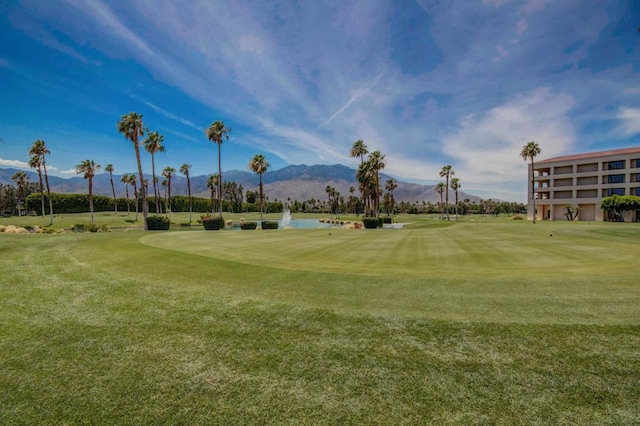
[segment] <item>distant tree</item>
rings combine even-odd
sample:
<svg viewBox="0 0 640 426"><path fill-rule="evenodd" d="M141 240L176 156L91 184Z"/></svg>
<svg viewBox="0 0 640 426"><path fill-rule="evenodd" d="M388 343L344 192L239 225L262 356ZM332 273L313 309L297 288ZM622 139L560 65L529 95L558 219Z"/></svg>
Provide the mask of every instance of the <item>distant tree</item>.
<svg viewBox="0 0 640 426"><path fill-rule="evenodd" d="M567 219L567 220L572 221L576 219L581 209L579 206L573 205L566 205L565 207L564 205L565 215Z"/></svg>
<svg viewBox="0 0 640 426"><path fill-rule="evenodd" d="M91 218L91 223L94 223L94 216L93 193L93 180L96 171L97 171L102 167L98 164L91 160L86 159L76 166L76 174L83 174L84 179L88 180L88 186L89 206Z"/></svg>
<svg viewBox="0 0 640 426"><path fill-rule="evenodd" d="M261 227L263 220L263 206L264 202L263 187L263 182L262 177L263 173L267 171L269 164L265 159L264 155L260 154L256 154L248 164L249 169L259 175L259 186L260 208L260 213Z"/></svg>
<svg viewBox="0 0 640 426"><path fill-rule="evenodd" d="M180 173L184 174L187 180L188 193L189 213L189 223L193 222L192 221L192 198L190 180L190 173L191 165L185 163L179 168Z"/></svg>
<svg viewBox="0 0 640 426"><path fill-rule="evenodd" d="M454 190L455 198L455 219L457 222L458 218L458 208L459 204L458 199L458 192L461 187L460 181L458 177L453 177L451 178L450 187Z"/></svg>
<svg viewBox="0 0 640 426"><path fill-rule="evenodd" d="M449 213L449 180L455 173L451 165L447 165L443 167L438 175L445 178L445 191L446 193L445 200L446 216L447 220L450 220Z"/></svg>
<svg viewBox="0 0 640 426"><path fill-rule="evenodd" d="M215 174L213 174L208 177L207 182L207 187L211 190L211 194L212 214L215 213L215 194L218 187L219 177L219 175ZM220 204L220 209L221 207L221 202Z"/></svg>
<svg viewBox="0 0 640 426"><path fill-rule="evenodd" d="M521 151L520 155L525 161L530 160L531 168L531 197L533 209L533 223L536 223L535 185L534 162L534 158L538 156L541 152L541 150L537 143L531 141L524 146Z"/></svg>
<svg viewBox="0 0 640 426"><path fill-rule="evenodd" d="M39 139L34 141L32 145L29 150L29 156L36 155L40 157L40 162L42 166L44 174L47 193L49 203L50 221L50 225L53 225L54 220L53 217L53 204L46 165L46 155L50 154L45 142Z"/></svg>
<svg viewBox="0 0 640 426"><path fill-rule="evenodd" d="M164 140L164 136L156 132L149 132L146 139L143 141L146 151L151 154L152 164L152 178L154 190L154 194L156 206L156 213L160 213L159 192L157 186L158 178L155 173L155 162L154 158L156 153L161 152L165 152L165 148L163 144Z"/></svg>
<svg viewBox="0 0 640 426"><path fill-rule="evenodd" d="M386 181L385 188L388 191L390 195L391 214L392 216L395 208L395 204L394 191L398 186L394 179L391 178Z"/></svg>
<svg viewBox="0 0 640 426"><path fill-rule="evenodd" d="M127 216L131 215L130 214L129 192L128 188L129 182L129 176L131 175L124 173L121 177L120 181L125 184L125 191L127 203Z"/></svg>
<svg viewBox="0 0 640 426"><path fill-rule="evenodd" d="M230 139L228 135L232 129L226 126L223 121L214 121L205 131L206 138L218 146L218 167L217 190L219 197L219 213L222 218L222 208L223 206L222 199L223 188L222 181L223 183L221 165L221 146L224 140Z"/></svg>
<svg viewBox="0 0 640 426"><path fill-rule="evenodd" d="M132 112L126 115L123 115L117 125L118 131L123 134L125 138L133 143L137 162L140 186L140 191L142 194L142 200L144 223L144 229L148 230L147 221L148 212L147 193L141 162L138 138L144 135L145 128L142 120L143 116L134 112Z"/></svg>
<svg viewBox="0 0 640 426"><path fill-rule="evenodd" d="M361 168L364 168L364 157L369 153L366 145L362 139L358 139L352 146L350 152L350 157L360 157L361 161ZM360 187L361 192L363 205L366 205L366 198L369 195L365 194L365 189L361 184ZM356 173L356 179L360 182L358 178L358 170Z"/></svg>
<svg viewBox="0 0 640 426"><path fill-rule="evenodd" d="M435 186L435 190L439 195L440 193L440 203L441 219L444 219L444 209L443 194L445 191L445 184L444 182L440 182Z"/></svg>
<svg viewBox="0 0 640 426"><path fill-rule="evenodd" d="M138 221L139 206L140 198L140 192L138 188L138 181L135 175L136 174L129 174L128 177L129 184L133 187L134 191L135 201L135 221Z"/></svg>
<svg viewBox="0 0 640 426"><path fill-rule="evenodd" d="M168 166L162 171L162 175L166 178L167 182L168 199L167 206L167 210L170 216L171 210L171 183L172 179L175 175L176 171L176 169L170 166Z"/></svg>
<svg viewBox="0 0 640 426"><path fill-rule="evenodd" d="M30 168L36 168L38 172L39 180L39 189L41 197L41 212L44 219L45 216L45 209L44 190L43 179L42 175L41 160L40 155L35 154L30 157L29 164Z"/></svg>
<svg viewBox="0 0 640 426"><path fill-rule="evenodd" d="M385 160L385 155L381 151L377 150L369 155L368 161L370 164L371 169L374 174L374 184L373 186L375 193L373 201L375 211L377 217L379 217L380 209L380 197L382 192L380 184L379 174L380 170L384 169L386 165Z"/></svg>
<svg viewBox="0 0 640 426"><path fill-rule="evenodd" d="M17 194L18 216L21 217L22 203L26 197L24 192L27 185L28 185L29 179L28 175L23 171L19 171L14 173L11 178L15 183L17 187Z"/></svg>
<svg viewBox="0 0 640 426"><path fill-rule="evenodd" d="M114 200L114 211L116 215L117 213L117 201L114 183L113 178L113 173L114 169L112 164L107 164L105 167L105 171L109 172L110 177L110 181L112 189L112 192Z"/></svg>

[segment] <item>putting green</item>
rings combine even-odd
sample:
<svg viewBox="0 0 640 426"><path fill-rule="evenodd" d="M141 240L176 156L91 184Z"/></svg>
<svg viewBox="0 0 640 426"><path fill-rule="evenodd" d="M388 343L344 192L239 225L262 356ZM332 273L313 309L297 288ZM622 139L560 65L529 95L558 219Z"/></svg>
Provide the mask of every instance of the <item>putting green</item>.
<svg viewBox="0 0 640 426"><path fill-rule="evenodd" d="M263 231L201 231L156 233L143 236L140 242L150 246L235 262L268 267L307 271L373 275L448 277L457 276L473 276L479 278L510 277L514 280L520 278L587 278L622 275L628 276L630 268L637 264L637 227L613 228L609 224L601 225L568 223L532 225L526 222L493 224L481 223L461 223L451 227L430 229L372 230L319 229Z"/></svg>

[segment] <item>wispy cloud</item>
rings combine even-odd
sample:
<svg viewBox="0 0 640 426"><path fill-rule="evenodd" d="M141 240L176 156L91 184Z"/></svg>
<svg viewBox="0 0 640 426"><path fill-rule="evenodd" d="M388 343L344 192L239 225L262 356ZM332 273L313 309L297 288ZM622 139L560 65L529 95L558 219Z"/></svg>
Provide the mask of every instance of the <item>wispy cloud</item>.
<svg viewBox="0 0 640 426"><path fill-rule="evenodd" d="M75 175L76 173L76 169L74 168L70 169L64 170L59 171L60 174L71 174Z"/></svg>
<svg viewBox="0 0 640 426"><path fill-rule="evenodd" d="M623 107L619 109L617 117L621 122L618 129L624 136L634 136L640 134L640 108Z"/></svg>
<svg viewBox="0 0 640 426"><path fill-rule="evenodd" d="M0 158L0 165L10 167L20 168L25 169L30 169L29 164L23 161L19 160L12 160L4 159Z"/></svg>

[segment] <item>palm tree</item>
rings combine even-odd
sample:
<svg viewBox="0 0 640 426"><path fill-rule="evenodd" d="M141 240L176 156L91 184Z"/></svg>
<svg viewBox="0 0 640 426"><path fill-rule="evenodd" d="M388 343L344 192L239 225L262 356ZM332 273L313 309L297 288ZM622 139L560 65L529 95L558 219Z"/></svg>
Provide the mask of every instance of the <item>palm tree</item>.
<svg viewBox="0 0 640 426"><path fill-rule="evenodd" d="M46 155L50 154L50 152L46 146L46 144L43 140L37 139L39 140L34 141L32 145L29 150L29 155L37 155L40 157L42 166L44 173L50 212L50 225L53 225L53 205L50 188L47 170L46 165Z"/></svg>
<svg viewBox="0 0 640 426"><path fill-rule="evenodd" d="M361 163L356 172L356 178L359 184L359 188L363 196L363 202L365 211L364 214L365 218L370 216L370 192L371 184L373 177L372 170L368 161Z"/></svg>
<svg viewBox="0 0 640 426"><path fill-rule="evenodd" d="M263 220L263 182L262 177L263 173L267 171L269 164L265 159L264 155L260 154L256 154L253 158L248 164L248 168L259 175L259 186L260 208L260 215L261 227Z"/></svg>
<svg viewBox="0 0 640 426"><path fill-rule="evenodd" d="M133 143L137 162L140 185L140 189L143 195L142 200L144 222L144 230L148 229L147 223L148 209L145 187L140 155L139 144L139 137L144 135L145 128L142 120L143 116L134 112L132 112L126 115L123 115L117 125L118 131L123 134L125 138Z"/></svg>
<svg viewBox="0 0 640 426"><path fill-rule="evenodd" d="M366 145L362 139L360 139L353 143L350 153L350 157L360 157L361 161L361 167L365 166L364 165L364 156L368 154L368 149ZM360 188L362 196L363 203L366 207L367 202L366 201L366 195L363 189L362 185ZM365 214L366 216L366 211Z"/></svg>
<svg viewBox="0 0 640 426"><path fill-rule="evenodd" d="M25 171L18 171L12 175L11 179L15 182L18 188L17 194L18 198L18 216L21 217L21 213L22 209L21 206L21 202L24 197L24 189L28 184L29 178Z"/></svg>
<svg viewBox="0 0 640 426"><path fill-rule="evenodd" d="M93 177L95 176L95 172L99 170L102 167L98 164L91 160L86 159L76 166L76 174L84 174L83 177L88 180L89 200L89 205L91 217L91 223L94 223L94 217L93 194Z"/></svg>
<svg viewBox="0 0 640 426"><path fill-rule="evenodd" d="M440 201L441 219L445 218L444 217L443 202L443 194L445 191L445 183L441 182L440 182L435 186L435 191L440 194Z"/></svg>
<svg viewBox="0 0 640 426"><path fill-rule="evenodd" d="M114 169L112 164L107 164L105 167L105 171L109 172L110 176L110 182L111 184L114 201L114 209L116 215L117 213L117 202L114 184L113 177L113 171Z"/></svg>
<svg viewBox="0 0 640 426"><path fill-rule="evenodd" d="M139 220L138 219L139 205L140 193L138 189L137 180L135 174L130 174L129 177L129 184L133 185L135 200L135 221ZM144 215L144 211L143 209L143 213ZM145 226L146 228L146 223Z"/></svg>
<svg viewBox="0 0 640 426"><path fill-rule="evenodd" d="M520 155L526 162L529 158L531 162L531 197L533 209L533 223L536 224L536 215L535 192L534 158L541 153L541 150L537 143L531 141L524 146L521 151Z"/></svg>
<svg viewBox="0 0 640 426"><path fill-rule="evenodd" d="M217 174L213 174L208 177L207 182L207 186L211 191L211 192L212 215L215 211L215 199L216 191L218 187L219 176Z"/></svg>
<svg viewBox="0 0 640 426"><path fill-rule="evenodd" d="M455 215L456 222L458 219L458 191L461 187L460 181L458 177L453 177L452 179L451 177L450 188L454 190L455 198Z"/></svg>
<svg viewBox="0 0 640 426"><path fill-rule="evenodd" d="M120 181L125 184L125 191L127 203L127 216L131 215L130 214L129 192L128 190L129 178L130 174L123 174L121 177Z"/></svg>
<svg viewBox="0 0 640 426"><path fill-rule="evenodd" d="M143 141L146 151L151 154L152 164L152 175L154 190L154 194L156 206L156 214L160 213L159 192L157 186L158 179L155 173L155 162L154 157L156 152L164 152L165 148L163 145L164 137L157 132L148 132L147 138Z"/></svg>
<svg viewBox="0 0 640 426"><path fill-rule="evenodd" d="M206 138L218 146L218 185L217 190L219 197L219 214L222 219L222 181L223 183L221 167L221 146L224 140L228 140L229 138L228 134L233 130L229 127L226 127L223 121L215 121L205 131Z"/></svg>
<svg viewBox="0 0 640 426"><path fill-rule="evenodd" d="M379 179L379 171L385 168L385 155L381 151L377 150L369 154L368 161L369 163L375 178L374 185L375 192L374 201L374 207L376 212L376 216L379 217L380 211L380 201L381 189Z"/></svg>
<svg viewBox="0 0 640 426"><path fill-rule="evenodd" d="M390 193L391 201L391 214L393 215L395 205L394 192L394 191L398 186L394 179L388 179L385 185L385 189Z"/></svg>
<svg viewBox="0 0 640 426"><path fill-rule="evenodd" d="M446 214L447 220L450 220L449 213L449 181L450 177L454 175L455 173L451 165L445 165L441 170L439 174L440 177L445 177L446 179L445 187L446 195L445 200L446 198Z"/></svg>
<svg viewBox="0 0 640 426"><path fill-rule="evenodd" d="M162 171L162 175L166 178L167 182L168 194L168 198L167 209L170 216L171 210L171 181L176 172L176 169L170 166L168 166Z"/></svg>
<svg viewBox="0 0 640 426"><path fill-rule="evenodd" d="M185 163L179 169L180 173L184 174L187 180L188 193L189 211L189 216L190 218L189 223L193 222L192 221L192 199L190 181L190 171L191 165Z"/></svg>
<svg viewBox="0 0 640 426"><path fill-rule="evenodd" d="M30 168L37 168L38 172L39 180L39 186L41 197L41 208L43 219L45 216L45 211L44 190L40 155L35 154L30 157L29 164Z"/></svg>

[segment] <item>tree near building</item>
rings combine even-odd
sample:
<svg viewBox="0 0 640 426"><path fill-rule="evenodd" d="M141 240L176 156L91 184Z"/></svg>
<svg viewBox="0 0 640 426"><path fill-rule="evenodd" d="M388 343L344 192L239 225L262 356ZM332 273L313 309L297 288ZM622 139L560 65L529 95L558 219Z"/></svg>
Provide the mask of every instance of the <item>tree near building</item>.
<svg viewBox="0 0 640 426"><path fill-rule="evenodd" d="M565 218L566 216L567 220L572 221L576 219L581 209L579 206L573 205L566 205L565 207L564 205L565 214Z"/></svg>
<svg viewBox="0 0 640 426"><path fill-rule="evenodd" d="M525 161L530 160L531 170L531 196L533 211L533 223L536 224L535 184L534 163L534 159L541 153L541 149L535 141L531 141L522 148L520 155Z"/></svg>
<svg viewBox="0 0 640 426"><path fill-rule="evenodd" d="M624 222L624 217L627 211L633 210L640 211L640 196L624 195L614 195L601 199L600 207L610 214L611 219L614 221Z"/></svg>
<svg viewBox="0 0 640 426"><path fill-rule="evenodd" d="M113 173L114 169L112 164L107 164L105 167L105 171L109 172L110 177L110 181L114 200L114 211L116 215L117 213L117 202L115 188L113 178Z"/></svg>
<svg viewBox="0 0 640 426"><path fill-rule="evenodd" d="M29 150L29 155L38 155L43 169L49 205L50 221L50 225L53 225L53 204L46 165L46 155L50 154L45 142L39 139L34 141L32 145Z"/></svg>
<svg viewBox="0 0 640 426"><path fill-rule="evenodd" d="M97 164L92 160L86 159L88 160L83 160L80 164L76 165L76 174L83 174L84 179L88 180L88 188L89 206L91 218L91 223L94 223L94 215L93 192L93 179L96 172L102 167L98 164Z"/></svg>
<svg viewBox="0 0 640 426"><path fill-rule="evenodd" d="M125 138L133 143L137 162L140 186L139 188L142 195L142 203L144 223L144 229L148 230L147 220L148 214L148 206L145 187L145 181L142 169L139 146L139 137L144 135L145 128L142 120L143 116L134 112L132 112L126 115L123 115L117 125L118 131L123 134Z"/></svg>
<svg viewBox="0 0 640 426"><path fill-rule="evenodd" d="M261 227L263 220L263 206L264 202L263 185L263 174L268 170L269 164L265 159L264 155L260 154L256 154L248 164L249 169L259 175L259 187L260 209L260 215Z"/></svg>
<svg viewBox="0 0 640 426"><path fill-rule="evenodd" d="M192 198L190 180L190 170L192 166L189 164L185 163L179 168L180 173L184 174L186 178L187 182L188 195L189 211L189 223L193 222L192 221Z"/></svg>
<svg viewBox="0 0 640 426"><path fill-rule="evenodd" d="M214 121L205 131L206 138L218 146L218 168L217 191L219 198L219 214L222 219L222 195L223 191L222 184L221 155L221 146L224 140L230 139L228 135L232 129L226 126L223 121Z"/></svg>

